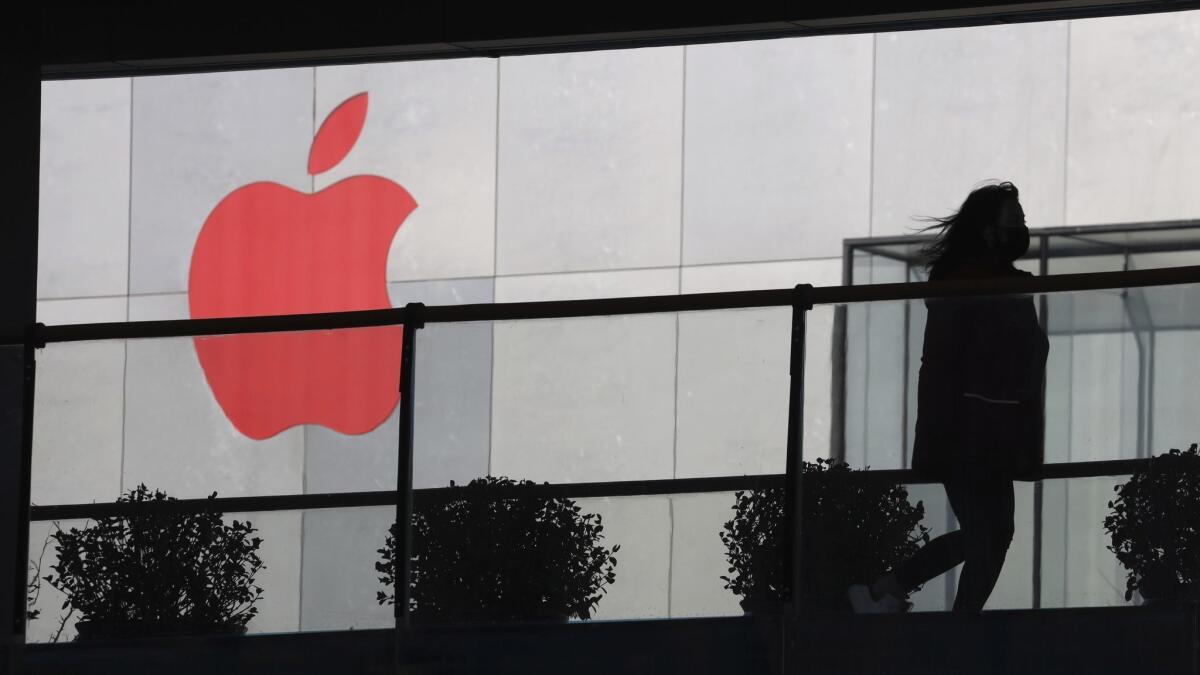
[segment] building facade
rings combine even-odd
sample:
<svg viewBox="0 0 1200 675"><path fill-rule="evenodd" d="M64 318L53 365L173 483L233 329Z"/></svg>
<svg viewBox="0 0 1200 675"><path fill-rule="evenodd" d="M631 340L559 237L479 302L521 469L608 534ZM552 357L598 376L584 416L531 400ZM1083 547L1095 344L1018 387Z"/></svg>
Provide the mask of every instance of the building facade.
<svg viewBox="0 0 1200 675"><path fill-rule="evenodd" d="M202 227L228 194L263 180L311 194L358 175L380 176L403 187L417 203L391 242L384 281L393 306L653 295L843 283L843 240L914 232L918 216L948 214L979 181L1002 178L1018 184L1031 227L1190 219L1200 214L1200 194L1190 182L1200 166L1199 12L1102 19L566 54L54 82L44 83L38 277L38 320L49 324L189 318L192 257ZM782 473L787 413L788 311L774 309L428 327L418 341L415 487L441 486L488 474L562 483ZM317 424L296 425L260 441L240 432L214 395L190 338L53 345L39 352L32 499L38 505L107 501L142 482L181 498L386 490L395 486L396 413L366 433L347 435ZM375 556L394 513L389 507L253 514L264 541L264 600L252 632L391 626L391 608L376 605ZM604 515L608 542L622 544L617 579L596 615L613 619L737 614L741 609L719 579L726 567L718 531L729 515L730 494L581 499L583 507ZM1052 348L1051 368L1072 368L1071 386L1046 402L1066 426L1046 452L1055 462L1134 457L1121 416L1123 342L1075 335ZM1100 523L1114 480L1088 479L1061 488L1056 529L1043 535L1041 607L1123 603L1124 575L1106 549ZM811 312L805 376L805 457L831 456L834 308ZM1161 380L1163 415L1174 420L1151 450L1185 446L1198 434L1181 394L1192 377L1191 336L1182 334ZM312 140L332 110L362 91L369 95L364 126L343 160L325 172L309 173ZM1031 607L1032 485L1018 484L1017 537L991 607ZM936 534L948 527L939 487L913 487ZM33 640L50 635L61 596L43 588L43 617L29 627ZM917 596L919 610L945 608L946 585L934 582ZM37 558L51 523L33 523L30 554ZM852 465L886 467L847 446ZM280 289L311 283L271 273Z"/></svg>

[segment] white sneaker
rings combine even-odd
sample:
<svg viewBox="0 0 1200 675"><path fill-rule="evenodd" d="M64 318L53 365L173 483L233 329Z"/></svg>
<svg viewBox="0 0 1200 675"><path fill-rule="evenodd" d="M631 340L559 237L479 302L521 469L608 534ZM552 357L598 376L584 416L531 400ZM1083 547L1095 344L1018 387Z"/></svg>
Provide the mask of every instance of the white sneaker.
<svg viewBox="0 0 1200 675"><path fill-rule="evenodd" d="M877 601L872 595L868 586L859 584L850 586L847 590L848 599L855 613L863 614L872 613L899 613L907 611L910 604L887 593Z"/></svg>

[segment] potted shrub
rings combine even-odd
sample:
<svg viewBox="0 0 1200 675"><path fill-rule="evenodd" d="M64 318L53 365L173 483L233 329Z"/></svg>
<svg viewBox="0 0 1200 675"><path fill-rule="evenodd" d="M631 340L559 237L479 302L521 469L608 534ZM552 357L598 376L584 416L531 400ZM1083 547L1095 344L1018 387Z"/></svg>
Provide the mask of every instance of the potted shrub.
<svg viewBox="0 0 1200 675"><path fill-rule="evenodd" d="M413 509L410 608L414 622L444 622L565 621L571 617L587 619L615 578L617 544L610 550L600 545L603 529L600 514L583 513L572 499L540 495L536 483L489 476L459 487L454 484L432 502ZM387 591L377 593L379 604L394 604L396 528L394 524L375 567Z"/></svg>
<svg viewBox="0 0 1200 675"><path fill-rule="evenodd" d="M851 584L878 577L915 552L920 542L929 541L928 529L920 524L924 514L923 503L911 504L904 486L863 479L863 472L851 471L847 464L819 458L815 463L803 463L802 569L804 582L801 599L806 609L837 611L850 610L845 591ZM776 488L735 492L734 515L721 532L731 576L722 576L726 588L742 598L741 605L749 615L776 609L791 595L785 565L788 537L784 490Z"/></svg>
<svg viewBox="0 0 1200 675"><path fill-rule="evenodd" d="M1194 443L1185 451L1171 449L1168 453L1152 457L1123 484L1115 487L1118 497L1109 503L1110 513L1104 520L1104 529L1112 537L1109 548L1128 571L1125 600L1131 600L1136 590L1147 602L1173 601L1200 602L1200 456Z"/></svg>
<svg viewBox="0 0 1200 675"><path fill-rule="evenodd" d="M175 514L141 514L100 518L82 529L58 530L54 534L58 560L44 580L67 596L67 604L80 615L77 639L172 635L205 632L243 633L247 622L256 615L263 588L256 586L253 579L264 566L257 553L262 539L249 536L256 531L249 522L224 523L220 512ZM174 498L140 485L117 500L128 503L162 502Z"/></svg>

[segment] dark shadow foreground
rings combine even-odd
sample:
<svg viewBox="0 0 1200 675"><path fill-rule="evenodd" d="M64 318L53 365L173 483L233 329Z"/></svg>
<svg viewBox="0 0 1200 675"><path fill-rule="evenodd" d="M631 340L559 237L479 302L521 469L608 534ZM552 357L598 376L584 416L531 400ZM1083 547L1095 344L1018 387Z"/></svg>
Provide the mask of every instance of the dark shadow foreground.
<svg viewBox="0 0 1200 675"><path fill-rule="evenodd" d="M394 670L394 631L378 630L237 637L184 638L28 646L24 674L57 675L66 673L208 675L314 674L461 673L497 675L651 673L657 675L710 673L714 675L770 673L784 635L795 636L794 657L785 672L811 674L910 673L922 675L976 673L1062 674L1196 673L1196 606L999 611L970 615L951 613L858 616L842 614L815 615L794 625L775 617L626 622L591 622L551 625L429 628L414 630L406 641L400 671Z"/></svg>

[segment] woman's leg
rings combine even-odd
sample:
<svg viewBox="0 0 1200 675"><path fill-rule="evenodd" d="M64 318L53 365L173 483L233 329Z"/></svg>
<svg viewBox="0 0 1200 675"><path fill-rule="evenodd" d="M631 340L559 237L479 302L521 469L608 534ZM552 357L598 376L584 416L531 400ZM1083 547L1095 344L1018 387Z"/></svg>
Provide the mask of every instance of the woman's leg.
<svg viewBox="0 0 1200 675"><path fill-rule="evenodd" d="M978 611L982 609L993 589L1001 571L1014 532L1014 497L1012 481L1002 476L975 474L946 480L944 485L950 505L960 525L959 530L944 534L932 540L910 558L893 569L891 573L872 584L871 591L878 597L887 592L899 597L964 562L953 609L960 611Z"/></svg>
<svg viewBox="0 0 1200 675"><path fill-rule="evenodd" d="M964 561L966 553L964 536L961 529L941 535L931 540L910 558L894 568L889 576L879 581L872 591L886 591L903 595L930 580L945 573ZM967 488L956 480L947 480L944 485L952 508L954 508L954 498L950 495L961 495ZM896 588L887 588L893 584L897 584Z"/></svg>
<svg viewBox="0 0 1200 675"><path fill-rule="evenodd" d="M965 563L960 576L954 607L954 611L981 611L990 595L1001 572L1014 530L1014 493L1012 480L993 474L976 473L964 482L947 485L948 496L960 525Z"/></svg>

